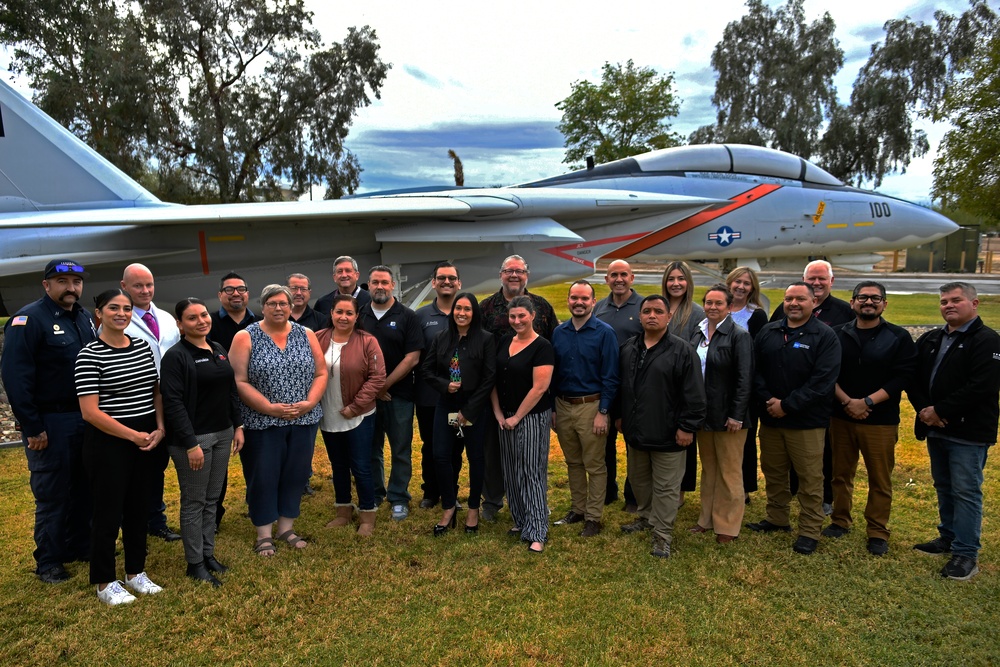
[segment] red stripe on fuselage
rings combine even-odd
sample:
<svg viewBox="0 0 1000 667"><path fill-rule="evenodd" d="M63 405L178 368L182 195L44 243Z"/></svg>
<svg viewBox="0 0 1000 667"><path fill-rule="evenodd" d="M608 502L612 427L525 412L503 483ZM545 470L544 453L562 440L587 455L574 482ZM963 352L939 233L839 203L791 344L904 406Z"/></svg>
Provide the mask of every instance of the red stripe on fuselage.
<svg viewBox="0 0 1000 667"><path fill-rule="evenodd" d="M542 251L557 257L595 269L595 264L593 260L589 261L569 254L565 251L579 249L612 243L617 243L641 238L646 235L641 233L611 238L580 242L562 246L541 249Z"/></svg>
<svg viewBox="0 0 1000 667"><path fill-rule="evenodd" d="M207 255L207 250L206 235L203 230L198 232L199 246L202 265L203 274L207 276L210 273Z"/></svg>
<svg viewBox="0 0 1000 667"><path fill-rule="evenodd" d="M634 255L644 252L685 232L717 219L726 214L749 204L779 189L784 186L773 184L763 184L730 198L731 204L714 209L706 210L672 224L627 245L621 247L603 256L604 259L626 259Z"/></svg>

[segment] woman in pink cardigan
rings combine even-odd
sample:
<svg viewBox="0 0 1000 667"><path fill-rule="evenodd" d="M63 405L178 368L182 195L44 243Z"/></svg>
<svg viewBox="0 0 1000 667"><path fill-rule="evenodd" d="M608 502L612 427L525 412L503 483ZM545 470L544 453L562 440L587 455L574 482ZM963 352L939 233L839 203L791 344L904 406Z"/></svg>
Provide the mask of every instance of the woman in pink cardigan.
<svg viewBox="0 0 1000 667"><path fill-rule="evenodd" d="M360 522L358 534L367 536L373 534L376 508L371 463L371 445L374 428L375 400L385 381L386 374L382 352L374 336L356 328L358 305L354 296L339 294L334 298L331 308L332 327L316 332L329 372L329 381L322 400L323 414L320 427L332 468L335 496L336 518L327 524L328 528L350 525L353 517L351 478L353 474L357 491Z"/></svg>

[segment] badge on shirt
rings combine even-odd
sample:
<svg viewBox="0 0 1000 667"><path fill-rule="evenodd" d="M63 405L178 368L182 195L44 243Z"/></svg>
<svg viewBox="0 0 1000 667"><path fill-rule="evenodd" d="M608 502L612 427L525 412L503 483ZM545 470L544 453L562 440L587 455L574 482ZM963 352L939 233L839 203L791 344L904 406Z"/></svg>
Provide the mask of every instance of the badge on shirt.
<svg viewBox="0 0 1000 667"><path fill-rule="evenodd" d="M29 317L22 315L13 318L10 322L10 326L25 326L27 323Z"/></svg>
<svg viewBox="0 0 1000 667"><path fill-rule="evenodd" d="M65 333L58 324L53 324L53 333L57 335L64 335Z"/></svg>
<svg viewBox="0 0 1000 667"><path fill-rule="evenodd" d="M799 348L808 350L811 347L807 344L805 344L797 341L795 342L794 342L792 347L795 348Z"/></svg>
<svg viewBox="0 0 1000 667"><path fill-rule="evenodd" d="M390 321L388 324L389 327L393 329L397 328L396 322L394 321Z"/></svg>

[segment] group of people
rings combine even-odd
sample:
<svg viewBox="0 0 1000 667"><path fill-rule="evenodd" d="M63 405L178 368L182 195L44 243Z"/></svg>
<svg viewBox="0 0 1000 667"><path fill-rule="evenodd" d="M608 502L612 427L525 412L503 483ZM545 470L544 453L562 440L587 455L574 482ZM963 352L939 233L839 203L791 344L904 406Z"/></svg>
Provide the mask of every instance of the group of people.
<svg viewBox="0 0 1000 667"><path fill-rule="evenodd" d="M330 528L352 525L357 511L359 535L372 535L378 506L388 500L392 520L404 521L410 514L414 415L422 443L422 509L441 504L441 516L430 532L438 538L458 526L458 473L468 460L469 493L463 531L475 534L481 521L495 521L506 496L515 535L535 554L544 551L550 527L547 482L550 428L555 431L566 462L572 506L553 525L580 524L583 538L601 533L604 506L617 500L617 438L621 433L627 448L626 509L638 515L622 532L650 532L653 557L669 558L678 509L696 485L697 455L701 458L700 515L690 533L711 533L721 545L738 539L750 493L757 489L757 440L767 496L766 518L746 526L761 533L790 532L790 502L796 494L801 508L793 551L811 555L822 537L838 538L852 530L853 484L860 456L868 469L869 493L864 513L870 554L886 554L900 398L904 390L917 411L916 436L927 440L940 514L939 537L913 547L924 553L950 555L941 576L964 580L976 575L982 517L982 473L1000 414L1000 337L978 317L976 288L961 281L940 287L943 326L914 341L905 330L884 320L887 291L874 280L856 284L849 303L830 295L834 274L827 261L812 261L768 320L755 271L739 266L695 304L692 272L684 262L671 262L664 270L661 294L639 297L629 263L615 259L606 270L609 295L598 302L592 283L578 279L568 290L569 320L560 324L550 303L527 290L530 269L522 256L510 255L499 267L500 290L482 301L462 290L458 266L441 261L430 276L435 299L415 312L398 301L392 269L372 266L365 291L356 261L344 255L333 262L335 289L310 308L311 280L298 272L262 290L256 315L243 277L231 272L220 281L218 312L196 298L183 299L170 314L153 305L155 282L147 266L127 266L120 287L97 295L93 315L80 305L86 270L71 260L53 260L44 268L44 296L9 318L0 370L24 440L35 501L36 575L49 584L70 578L64 563L88 560L99 599L114 606L162 590L145 572L146 535L183 542L188 576L218 587L227 568L215 558L214 538L223 516L229 458L237 452L242 460L249 516L256 529L254 551L265 558L283 547L306 549L308 542L294 528L303 494L309 492L315 441L321 433L333 471L335 506ZM176 467L181 497L179 536L166 525L162 480L170 458ZM126 579L116 577L115 544L121 530Z"/></svg>

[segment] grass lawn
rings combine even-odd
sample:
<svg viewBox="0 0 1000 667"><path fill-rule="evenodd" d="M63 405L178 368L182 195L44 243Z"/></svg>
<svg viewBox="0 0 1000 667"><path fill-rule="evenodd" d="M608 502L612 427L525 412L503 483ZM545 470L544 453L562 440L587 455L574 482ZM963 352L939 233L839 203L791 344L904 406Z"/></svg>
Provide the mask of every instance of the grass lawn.
<svg viewBox="0 0 1000 667"><path fill-rule="evenodd" d="M698 494L690 494L678 517L673 557L666 562L649 556L649 535L625 536L617 527L632 520L616 502L605 511L605 532L589 541L577 536L579 526L553 527L545 554L535 555L507 535L509 514L470 537L459 531L434 540L429 533L441 510L413 510L408 521L392 523L387 506L380 507L375 537L364 541L350 529L325 529L334 514L329 465L321 446L314 457L319 493L305 499L297 528L314 540L304 551L282 550L267 560L252 554L253 528L241 515L244 486L238 460L230 466L229 512L217 541L217 557L232 568L218 591L185 578L182 544L150 540L147 570L166 590L127 606L108 608L97 600L84 564L70 564L72 580L56 586L44 586L33 577L33 504L22 450L0 450L0 487L6 510L0 529L6 555L0 582L4 613L0 614L0 665L337 665L482 664L859 665L992 665L1000 654L1000 529L996 517L1000 479L995 464L986 469L981 575L967 583L944 580L937 574L945 560L917 554L910 545L936 536L936 505L925 448L912 438L912 413L906 402L893 482L895 493L889 555L879 559L867 555L861 513L868 485L862 467L856 484L855 529L841 540L823 539L814 556L793 554L790 535L758 535L745 530L738 541L723 548L708 535L688 534L698 515ZM549 472L549 500L554 518L569 509L566 468L553 436ZM892 318L902 323L937 323L934 295L914 301L914 318ZM167 470L168 516L176 529L179 504L173 466ZM565 286L540 289L566 317ZM746 521L762 519L765 500L763 490L753 494ZM413 496L419 500L419 441L415 436ZM1000 302L983 309L987 323L1000 323ZM624 478L624 447L619 442L619 483Z"/></svg>

